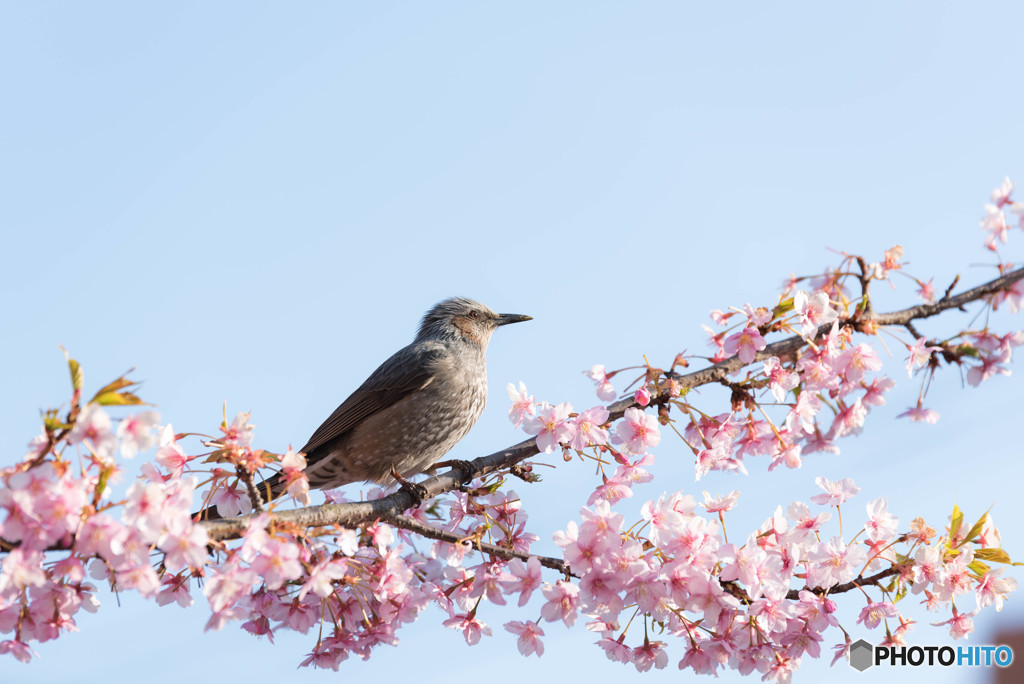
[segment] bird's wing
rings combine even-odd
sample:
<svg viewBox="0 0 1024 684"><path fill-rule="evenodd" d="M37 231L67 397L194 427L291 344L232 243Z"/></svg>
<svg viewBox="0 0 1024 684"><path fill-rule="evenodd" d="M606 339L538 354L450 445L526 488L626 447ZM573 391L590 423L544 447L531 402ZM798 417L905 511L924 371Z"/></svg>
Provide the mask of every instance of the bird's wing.
<svg viewBox="0 0 1024 684"><path fill-rule="evenodd" d="M353 394L349 396L313 434L301 451L307 454L350 430L366 418L390 406L411 393L421 389L432 381L437 368L437 362L446 351L441 343L425 343L421 342L401 349L382 364Z"/></svg>

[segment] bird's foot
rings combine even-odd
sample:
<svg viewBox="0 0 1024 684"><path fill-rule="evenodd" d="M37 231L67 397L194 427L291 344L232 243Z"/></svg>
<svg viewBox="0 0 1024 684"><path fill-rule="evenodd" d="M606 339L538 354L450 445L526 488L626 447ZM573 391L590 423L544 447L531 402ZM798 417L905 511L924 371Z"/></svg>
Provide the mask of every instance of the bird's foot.
<svg viewBox="0 0 1024 684"><path fill-rule="evenodd" d="M401 489L407 492L413 498L414 504L409 508L416 508L427 498L428 494L427 489L421 484L412 482L401 476L394 467L390 473L400 485Z"/></svg>
<svg viewBox="0 0 1024 684"><path fill-rule="evenodd" d="M473 471L473 465L468 461L457 459L451 459L434 464L434 467L447 467L452 469L461 471L461 479L468 479L471 475Z"/></svg>

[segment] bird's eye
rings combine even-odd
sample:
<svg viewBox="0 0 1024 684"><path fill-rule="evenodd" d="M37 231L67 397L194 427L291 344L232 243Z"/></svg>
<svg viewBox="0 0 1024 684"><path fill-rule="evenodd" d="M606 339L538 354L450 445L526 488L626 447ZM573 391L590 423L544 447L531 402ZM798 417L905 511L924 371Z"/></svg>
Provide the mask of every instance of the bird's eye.
<svg viewBox="0 0 1024 684"><path fill-rule="evenodd" d="M469 313L470 318L475 319L479 318L479 312L474 310Z"/></svg>

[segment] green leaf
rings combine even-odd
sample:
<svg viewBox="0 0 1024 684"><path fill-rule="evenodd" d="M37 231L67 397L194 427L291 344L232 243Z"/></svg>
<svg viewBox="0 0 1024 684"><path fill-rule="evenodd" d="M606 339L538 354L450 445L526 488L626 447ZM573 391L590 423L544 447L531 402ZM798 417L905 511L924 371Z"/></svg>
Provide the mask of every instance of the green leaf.
<svg viewBox="0 0 1024 684"><path fill-rule="evenodd" d="M952 541L956 538L963 524L963 513L955 503L952 515L949 535L950 545L952 545Z"/></svg>
<svg viewBox="0 0 1024 684"><path fill-rule="evenodd" d="M101 405L139 405L145 403L136 395L129 392L108 392L96 395L90 403L97 403Z"/></svg>
<svg viewBox="0 0 1024 684"><path fill-rule="evenodd" d="M100 472L100 476L96 487L94 496L96 501L99 501L108 481L112 471L113 470L105 468Z"/></svg>
<svg viewBox="0 0 1024 684"><path fill-rule="evenodd" d="M980 533L987 519L988 512L986 511L970 530L964 539L964 543L974 540Z"/></svg>
<svg viewBox="0 0 1024 684"><path fill-rule="evenodd" d="M99 397L104 394L112 393L138 384L122 375L118 378L100 389L95 393L93 400L94 401Z"/></svg>
<svg viewBox="0 0 1024 684"><path fill-rule="evenodd" d="M983 576L989 572L990 568L987 564L984 563L979 560L975 560L968 565L969 569L973 571L977 576Z"/></svg>
<svg viewBox="0 0 1024 684"><path fill-rule="evenodd" d="M994 562L1006 564L1011 564L1011 559L1008 553L1002 549L998 548L984 548L975 550L975 558L984 561Z"/></svg>
<svg viewBox="0 0 1024 684"><path fill-rule="evenodd" d="M83 384L83 376L81 368L78 362L70 357L67 351L61 345L61 349L64 354L69 366L73 389L76 391L81 391Z"/></svg>

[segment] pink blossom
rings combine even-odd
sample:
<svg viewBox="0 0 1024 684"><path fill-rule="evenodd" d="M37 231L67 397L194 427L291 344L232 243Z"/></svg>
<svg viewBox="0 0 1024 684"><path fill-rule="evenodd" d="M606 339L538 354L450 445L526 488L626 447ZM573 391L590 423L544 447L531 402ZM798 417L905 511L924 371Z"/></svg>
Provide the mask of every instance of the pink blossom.
<svg viewBox="0 0 1024 684"><path fill-rule="evenodd" d="M839 409L829 430L828 439L834 439L849 435L861 434L867 414L867 409L859 398L848 405L840 399L837 403Z"/></svg>
<svg viewBox="0 0 1024 684"><path fill-rule="evenodd" d="M794 296L794 312L798 315L801 326L801 332L804 337L812 336L820 326L836 321L839 312L832 308L828 295L823 292L817 292L812 296L803 291L798 291Z"/></svg>
<svg viewBox="0 0 1024 684"><path fill-rule="evenodd" d="M887 512L887 502L883 496L867 504L868 521L864 524L870 541L889 541L896 537L898 525L898 518Z"/></svg>
<svg viewBox="0 0 1024 684"><path fill-rule="evenodd" d="M994 604L997 612L1002 610L1004 600L1008 594L1016 590L1018 585L1017 581L1013 578L1002 579L1001 576L1006 568L999 568L986 572L977 586L976 595L978 610Z"/></svg>
<svg viewBox="0 0 1024 684"><path fill-rule="evenodd" d="M123 418L119 423L116 435L121 441L121 453L126 458L133 458L139 451L146 451L153 447L156 442L153 431L159 419L159 414L153 411L146 411Z"/></svg>
<svg viewBox="0 0 1024 684"><path fill-rule="evenodd" d="M289 448L281 460L282 473L287 484L285 492L290 495L299 503L308 506L310 502L308 477L305 473L306 461L305 457L302 453L294 452Z"/></svg>
<svg viewBox="0 0 1024 684"><path fill-rule="evenodd" d="M894 605L891 602L885 601L883 602L870 602L862 609L856 622L863 625L869 629L873 629L877 627L883 619L896 617L898 614Z"/></svg>
<svg viewBox="0 0 1024 684"><path fill-rule="evenodd" d="M941 581L943 572L942 552L939 546L933 547L919 547L915 554L913 573L913 583L912 592L917 594L926 589L929 584L934 584Z"/></svg>
<svg viewBox="0 0 1024 684"><path fill-rule="evenodd" d="M983 354L981 357L981 364L972 366L968 371L967 376L968 384L975 387L987 380L996 375L1002 375L1007 376L1011 375L1011 370L1001 364L1009 360L1010 354L988 355Z"/></svg>
<svg viewBox="0 0 1024 684"><path fill-rule="evenodd" d="M923 407L920 401L915 407L908 409L896 417L898 418L909 417L912 421L933 424L937 422L939 418L939 413L932 409L928 409Z"/></svg>
<svg viewBox="0 0 1024 684"><path fill-rule="evenodd" d="M827 493L816 495L811 497L811 501L820 505L837 506L843 503L860 491L859 487L856 487L852 479L847 478L834 482L822 477L817 477L814 482Z"/></svg>
<svg viewBox="0 0 1024 684"><path fill-rule="evenodd" d="M978 612L977 610L967 613L959 613L955 605L952 606L953 616L951 619L944 622L930 623L934 626L950 625L950 636L955 639L966 638L974 629L973 616Z"/></svg>
<svg viewBox="0 0 1024 684"><path fill-rule="evenodd" d="M475 617L476 614L466 613L455 615L443 622L443 626L462 631L467 644L472 645L479 643L482 635L492 636L492 631L490 627Z"/></svg>
<svg viewBox="0 0 1024 684"><path fill-rule="evenodd" d="M597 386L597 394L600 399L604 401L613 401L617 395L615 390L610 381L610 376L606 374L604 365L598 364L592 367L589 371L583 373L593 380Z"/></svg>
<svg viewBox="0 0 1024 684"><path fill-rule="evenodd" d="M723 567L719 577L723 581L738 580L746 586L749 595L753 600L761 597L769 577L777 571L778 559L770 556L758 546L756 537L752 534L748 539L746 544L741 547L731 544L723 546L719 554L723 562Z"/></svg>
<svg viewBox="0 0 1024 684"><path fill-rule="evenodd" d="M10 653L18 660L25 663L30 662L33 656L38 657L38 655L24 642L16 640L7 640L0 642L0 655Z"/></svg>
<svg viewBox="0 0 1024 684"><path fill-rule="evenodd" d="M800 395L796 403L790 410L786 418L786 427L790 430L800 430L809 434L815 431L815 418L821 409L822 403L817 394L811 391L803 391Z"/></svg>
<svg viewBox="0 0 1024 684"><path fill-rule="evenodd" d="M802 502L793 502L788 508L786 512L787 517L796 524L790 528L791 534L795 536L795 541L802 541L812 534L816 535L831 518L831 514L826 511L816 516L812 516L808 505Z"/></svg>
<svg viewBox="0 0 1024 684"><path fill-rule="evenodd" d="M632 484L627 480L614 477L610 478L605 476L602 484L595 488L588 499L587 505L592 505L596 502L602 500L614 505L621 500L632 496Z"/></svg>
<svg viewBox="0 0 1024 684"><path fill-rule="evenodd" d="M753 362L757 352L765 348L767 343L756 327L748 327L730 336L723 342L723 351L730 356L737 354L745 365Z"/></svg>
<svg viewBox="0 0 1024 684"><path fill-rule="evenodd" d="M160 580L153 568L147 563L139 563L141 564L121 566L117 571L116 580L120 589L134 589L144 597L151 598L156 596L160 590Z"/></svg>
<svg viewBox="0 0 1024 684"><path fill-rule="evenodd" d="M87 440L91 443L93 452L101 461L112 462L113 453L117 445L117 441L113 431L110 417L98 404L89 403L80 411L74 426L66 437L68 444L76 444Z"/></svg>
<svg viewBox="0 0 1024 684"><path fill-rule="evenodd" d="M729 460L731 455L728 444L718 442L710 448L700 450L697 455L695 467L695 480L699 481L702 477L712 470L723 469Z"/></svg>
<svg viewBox="0 0 1024 684"><path fill-rule="evenodd" d="M158 447L155 459L163 468L176 477L181 477L185 464L190 460L176 440L172 424L168 424L159 430Z"/></svg>
<svg viewBox="0 0 1024 684"><path fill-rule="evenodd" d="M28 587L42 587L48 582L48 577L42 566L44 559L43 554L39 551L14 548L0 562L3 571L0 575L0 597L13 590L20 591Z"/></svg>
<svg viewBox="0 0 1024 684"><path fill-rule="evenodd" d="M799 603L795 606L801 619L805 621L808 628L815 632L822 632L830 626L838 625L838 621L833 614L836 610L836 604L830 599L806 590L799 590Z"/></svg>
<svg viewBox="0 0 1024 684"><path fill-rule="evenodd" d="M524 565L522 560L517 558L510 561L507 567L508 573L513 579L505 580L506 589L509 593L518 591L520 594L518 605L522 607L527 603L535 590L540 587L542 581L541 566L539 560L536 556L531 556ZM576 523L569 522L573 527ZM570 566L576 568L571 562Z"/></svg>
<svg viewBox="0 0 1024 684"><path fill-rule="evenodd" d="M627 452L635 454L645 453L647 449L656 446L660 441L657 417L644 414L641 409L633 408L627 408L624 417L616 426L616 433L611 442L618 444L622 444Z"/></svg>
<svg viewBox="0 0 1024 684"><path fill-rule="evenodd" d="M807 555L810 565L807 576L808 586L826 588L852 580L867 560L866 551L860 546L848 546L838 537L834 537L829 542L820 544Z"/></svg>
<svg viewBox="0 0 1024 684"><path fill-rule="evenodd" d="M156 595L155 600L157 604L162 606L175 602L182 607L189 607L193 604L193 600L189 590L189 573L173 574L165 574L161 582L163 589Z"/></svg>
<svg viewBox="0 0 1024 684"><path fill-rule="evenodd" d="M917 291L917 295L927 302L935 302L935 294L933 282L934 278L932 278L926 283L919 280L917 282L919 286Z"/></svg>
<svg viewBox="0 0 1024 684"><path fill-rule="evenodd" d="M192 525L190 519L183 529L167 530L159 539L157 545L165 554L164 563L172 573L186 568L201 569L207 561L208 555L207 545L209 541L207 532L205 527L201 525Z"/></svg>
<svg viewBox="0 0 1024 684"><path fill-rule="evenodd" d="M540 638L544 636L544 632L536 622L530 622L510 621L504 625L505 630L518 636L517 644L520 652L524 656L528 656L535 653L539 657L544 654L544 646Z"/></svg>
<svg viewBox="0 0 1024 684"><path fill-rule="evenodd" d="M786 370L782 365L778 357L771 357L764 360L764 366L763 371L769 382L769 386L773 395L778 402L784 401L786 393L796 388L799 384L799 374Z"/></svg>
<svg viewBox="0 0 1024 684"><path fill-rule="evenodd" d="M1005 215L1002 208L991 204L985 204L985 215L980 222L980 227L988 233L984 243L985 247L992 251L997 251L997 242L1007 243L1007 236L1008 226Z"/></svg>
<svg viewBox="0 0 1024 684"><path fill-rule="evenodd" d="M154 483L148 484L136 482L129 487L122 517L125 523L134 527L139 530L147 542L155 542L163 530L163 508L166 498L166 492L162 486Z"/></svg>
<svg viewBox="0 0 1024 684"><path fill-rule="evenodd" d="M895 381L883 376L884 377L876 377L869 386L865 387L865 394L861 397L862 403L866 406L880 406L885 405L884 393L895 386Z"/></svg>
<svg viewBox="0 0 1024 684"><path fill-rule="evenodd" d="M682 498L681 492L677 492L669 496L664 494L660 496L657 502L649 501L644 504L641 510L642 518L649 523L647 535L651 542L657 546L663 546L679 536L683 531L686 519L690 513L681 513L676 506ZM692 505L688 508L692 514Z"/></svg>
<svg viewBox="0 0 1024 684"><path fill-rule="evenodd" d="M873 372L882 369L882 363L874 351L869 345L862 343L845 350L835 361L834 368L837 372L842 373L847 381L855 383L860 381L869 372Z"/></svg>
<svg viewBox="0 0 1024 684"><path fill-rule="evenodd" d="M49 446L49 440L45 432L43 432L32 439L27 445L29 449L24 458L25 461L32 461L46 453Z"/></svg>
<svg viewBox="0 0 1024 684"><path fill-rule="evenodd" d="M644 645L633 649L632 657L632 661L635 667L638 672L647 672L653 667L656 669L663 669L667 666L668 660L668 655L663 647L665 642L657 641L645 641Z"/></svg>
<svg viewBox="0 0 1024 684"><path fill-rule="evenodd" d="M507 388L507 394L512 403L507 416L517 430L527 418L532 417L536 415L535 402L534 396L528 394L525 384L519 381L518 391L513 383L508 383Z"/></svg>
<svg viewBox="0 0 1024 684"><path fill-rule="evenodd" d="M797 368L801 372L806 391L813 393L839 389L842 379L833 366L831 358L821 350L822 353L809 353L802 355L797 364Z"/></svg>
<svg viewBox="0 0 1024 684"><path fill-rule="evenodd" d="M300 602L310 592L321 598L325 598L335 591L334 582L345 577L348 566L346 560L335 560L328 558L318 563L309 573L309 578L303 586L298 595Z"/></svg>
<svg viewBox="0 0 1024 684"><path fill-rule="evenodd" d="M634 401L642 407L646 407L650 402L650 393L646 385L642 385L634 394Z"/></svg>
<svg viewBox="0 0 1024 684"><path fill-rule="evenodd" d="M748 318L750 327L759 327L767 325L773 320L774 316L772 311L765 307L753 307L748 303L743 306L743 311Z"/></svg>
<svg viewBox="0 0 1024 684"><path fill-rule="evenodd" d="M572 410L571 404L563 403L556 406L544 403L536 416L525 420L523 427L526 432L537 436L537 446L540 451L547 453L554 451L562 442L566 442L572 439L574 430L573 426L566 422Z"/></svg>
<svg viewBox="0 0 1024 684"><path fill-rule="evenodd" d="M252 562L251 566L253 571L261 576L267 588L271 590L279 589L287 581L296 579L303 575L302 566L299 561L299 548L295 543L271 539L264 544L259 554Z"/></svg>
<svg viewBox="0 0 1024 684"><path fill-rule="evenodd" d="M235 417L230 425L221 424L220 428L224 435L223 439L224 443L232 446L247 447L251 445L255 425L249 425L250 413L243 413L239 412Z"/></svg>
<svg viewBox="0 0 1024 684"><path fill-rule="evenodd" d="M598 641L598 646L604 650L607 658L614 662L630 663L632 658L632 649L623 643L625 635L624 632L617 640L607 636Z"/></svg>
<svg viewBox="0 0 1024 684"><path fill-rule="evenodd" d="M912 377L914 368L926 366L930 361L932 352L941 350L941 347L933 346L926 346L927 339L924 337L919 337L913 345L908 346L909 355L906 362L906 368L908 373L908 377Z"/></svg>
<svg viewBox="0 0 1024 684"><path fill-rule="evenodd" d="M720 495L713 497L706 491L703 492L705 503L700 504L706 508L709 513L719 513L731 510L735 505L740 494L739 490L734 490L727 495Z"/></svg>
<svg viewBox="0 0 1024 684"><path fill-rule="evenodd" d="M576 620L580 597L579 587L563 580L558 580L555 585L547 584L542 588L542 592L547 601L541 608L541 616L550 623L561 619L567 627L572 627Z"/></svg>
<svg viewBox="0 0 1024 684"><path fill-rule="evenodd" d="M359 547L359 535L357 531L352 529L342 529L336 537L335 542L338 546L340 551L347 556L354 556Z"/></svg>
<svg viewBox="0 0 1024 684"><path fill-rule="evenodd" d="M609 415L608 410L603 406L598 406L587 410L577 416L575 423L575 431L569 444L571 448L581 451L587 447L607 444L609 433L601 426L608 421Z"/></svg>
<svg viewBox="0 0 1024 684"><path fill-rule="evenodd" d="M735 312L723 312L722 310L714 309L709 312L709 316L715 324L720 326L725 325L731 317L735 315Z"/></svg>
<svg viewBox="0 0 1024 684"><path fill-rule="evenodd" d="M250 509L251 503L245 490L245 486L236 480L230 484L222 482L211 498L211 504L215 506L219 517L231 517L243 514Z"/></svg>
<svg viewBox="0 0 1024 684"><path fill-rule="evenodd" d="M708 651L696 644L691 642L690 646L678 664L678 669L682 670L690 667L697 674L716 674L719 664Z"/></svg>
<svg viewBox="0 0 1024 684"><path fill-rule="evenodd" d="M1011 196L1014 186L1013 181L1008 177L1006 177L1000 186L994 189L991 194L991 201L998 207L1005 206L1011 202Z"/></svg>

